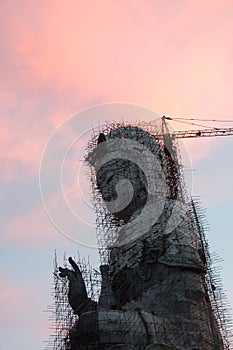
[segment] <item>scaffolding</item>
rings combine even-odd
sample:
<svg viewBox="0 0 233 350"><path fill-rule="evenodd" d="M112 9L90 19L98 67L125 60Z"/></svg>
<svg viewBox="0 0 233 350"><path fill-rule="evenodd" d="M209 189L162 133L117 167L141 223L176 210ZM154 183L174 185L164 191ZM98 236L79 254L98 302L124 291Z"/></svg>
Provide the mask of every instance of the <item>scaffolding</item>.
<svg viewBox="0 0 233 350"><path fill-rule="evenodd" d="M68 300L69 281L67 277L63 278L59 277L59 268L56 251L55 253L54 262L53 278L52 295L53 301L52 305L48 307L46 311L50 313L50 318L52 334L49 341L46 342L45 350L71 350L70 337L70 331L78 319L78 316L74 314ZM92 299L97 301L100 291L100 286L101 282L100 277L100 272L92 268L89 259L81 258L78 252L76 257L75 259L79 267L86 285L88 296ZM63 260L63 266L68 268L68 260L65 254Z"/></svg>
<svg viewBox="0 0 233 350"><path fill-rule="evenodd" d="M126 138L131 136L130 133L134 134L132 139L141 144L144 149L153 149L152 156L162 157L161 162L167 183L166 195L172 199L176 199L181 202L187 201L187 195L184 183L184 179L182 173L182 165L178 141L174 138L170 139L168 136L169 130L164 130L164 127L160 120L148 122L141 121L136 123L134 122L124 121L122 118L121 122L104 123L92 129L93 136L89 142L86 151L86 158L87 162L91 163L90 159L93 155L98 144L98 138L100 134L108 135L108 139L119 138ZM109 260L109 252L126 221L120 219L116 220L116 216L111 213L106 206L106 202L103 199L103 194L100 190L97 181L95 166L89 166L89 176L91 184L92 195L92 199L96 213L96 223L97 239L98 243L100 260L101 264L108 264ZM115 164L111 163L114 169L119 169L123 172L118 176L118 180L122 175L126 177L130 170L128 166L124 166L120 160L115 160ZM141 166L147 168L149 159L145 157ZM105 188L108 193L107 197L111 198L113 188ZM154 177L154 170L152 167L150 176ZM136 206L137 197L132 206ZM153 216L153 212L150 214ZM140 222L143 224L143 220Z"/></svg>
<svg viewBox="0 0 233 350"><path fill-rule="evenodd" d="M187 192L182 171L182 162L178 143L175 137L171 137L166 124L165 125L159 120L151 122L141 122L133 123L123 120L119 122L106 123L93 129L93 136L88 145L87 150L87 158L93 154L98 143L98 138L101 133L108 136L108 140L112 137L128 137L130 133L136 132L138 134L133 138L152 150L154 141L162 148L162 160L163 168L167 181L168 196L172 199L177 199L186 204L188 209L185 214L186 225L184 233L189 240L191 236L194 241L195 249L203 251L206 267L205 284L210 300L211 310L206 310L209 318L213 312L213 318L217 320L225 349L230 349L230 345L232 330L232 322L230 314L230 307L228 303L223 289L218 265L219 261L216 254L210 254L208 245L205 233L206 229L204 213L199 202L192 199ZM96 215L97 235L100 259L101 264L108 264L110 259L110 254L121 229L125 224L124 220L120 220L116 221L116 217L108 211L103 200L103 196L97 183L96 169L92 166L90 169L90 177L92 186L94 207L96 208ZM130 168L126 166L124 170L126 178ZM117 160L119 169L123 165ZM146 133L153 137L148 139ZM109 198L110 198L112 189L110 188ZM130 260L129 255L125 260Z"/></svg>
<svg viewBox="0 0 233 350"><path fill-rule="evenodd" d="M198 201L191 198L186 189L178 141L169 132L167 125L158 120L150 122L131 122L122 120L118 122L105 123L93 129L93 136L87 146L85 160L89 165L89 176L91 184L92 198L96 214L96 229L99 253L100 265L108 265L113 291L117 294L122 305L126 305L124 313L121 308L113 312L101 309L100 296L101 273L92 269L89 262L82 259L78 256L76 260L84 279L89 297L99 302L98 321L105 330L105 339L109 338L109 346L113 339L130 344L145 337L147 342L159 338L158 345L170 344L171 349L184 349L186 345L181 342L189 334L191 344L201 349L231 350L232 323L229 308L221 282L218 265L219 260L216 254L210 254L206 234L207 228L204 211ZM45 350L71 350L69 332L78 319L73 313L68 301L68 280L59 278L57 260L55 255L54 272L54 303L52 311L53 337ZM101 133L106 136L107 140L128 139L138 142L138 153L142 154L142 169L137 170L137 164L130 165L130 157L109 160L102 168L96 168L96 151ZM170 275L156 287L150 286L157 309L148 314L150 305L146 299L138 302L132 302L126 269L138 272L129 278L139 278L147 285L154 272L146 268L159 264L164 273ZM159 222L154 222L154 202L147 201L148 194L143 186L147 182L141 170L146 169L148 177L156 177L156 169L150 166L155 157L159 160L165 179L165 191L161 184L157 189L159 200L166 199L163 203L164 209L159 217ZM115 199L115 185L124 178L132 180L136 194L127 208L118 212L110 212L106 202ZM170 313L175 304L185 309L183 322L175 313ZM130 227L131 223L144 212L141 207L148 203L148 209L137 226ZM207 298L199 305L195 298L199 300L201 292ZM87 329L81 340L90 338ZM176 334L181 339L175 343L172 334ZM174 289L169 296L171 283L175 283ZM165 240L167 240L167 252L164 253ZM144 344L136 349L147 349ZM174 276L168 273L169 269L174 272ZM68 265L64 256L64 267ZM128 241L126 235L132 237ZM178 327L180 321L183 328ZM149 148L151 155L146 152ZM139 286L135 285L135 291ZM108 335L109 326L111 330ZM177 203L181 204L176 208Z"/></svg>
<svg viewBox="0 0 233 350"><path fill-rule="evenodd" d="M213 252L211 254L205 232L207 231L207 225L205 217L205 213L199 201L191 199L191 207L193 215L194 221L201 245L205 253L206 263L206 267L207 271L205 277L206 284L211 306L213 312L213 316L218 322L224 346L224 349L232 349L233 335L233 322L232 317L230 312L231 308L227 298L226 293L223 287L222 280L220 276L221 272L221 264L222 260L217 254Z"/></svg>

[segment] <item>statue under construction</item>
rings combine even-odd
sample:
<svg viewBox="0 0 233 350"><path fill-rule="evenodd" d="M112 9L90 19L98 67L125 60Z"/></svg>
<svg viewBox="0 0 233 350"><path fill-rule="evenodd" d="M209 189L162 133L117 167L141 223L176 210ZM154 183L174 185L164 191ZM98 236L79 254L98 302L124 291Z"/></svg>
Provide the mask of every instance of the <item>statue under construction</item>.
<svg viewBox="0 0 233 350"><path fill-rule="evenodd" d="M65 343L53 349L88 350L134 350L215 350L230 349L225 324L224 306L219 305L220 287L214 278L203 227L200 218L198 205L190 198L185 189L176 141L169 132L164 120L162 126L123 123L106 125L95 133L87 148L86 162L89 164L97 219L97 235L99 244L101 283L99 298L92 298L88 292L86 279L79 264L69 257L70 267L59 268L59 276L68 282L68 297L69 303L76 317L67 334Z"/></svg>

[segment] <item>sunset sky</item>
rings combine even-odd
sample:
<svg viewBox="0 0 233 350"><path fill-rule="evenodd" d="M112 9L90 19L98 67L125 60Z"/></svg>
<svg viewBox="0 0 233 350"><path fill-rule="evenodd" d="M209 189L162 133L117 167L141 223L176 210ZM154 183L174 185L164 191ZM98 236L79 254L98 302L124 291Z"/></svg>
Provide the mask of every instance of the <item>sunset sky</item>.
<svg viewBox="0 0 233 350"><path fill-rule="evenodd" d="M43 312L52 301L51 293L54 252L56 248L59 262L63 263L63 254L89 256L92 263L97 264L97 250L74 243L59 232L48 218L42 203L39 186L39 169L42 152L50 136L59 125L72 115L93 105L112 102L133 103L173 117L227 120L233 120L233 2L229 0L173 0L86 0L44 0L38 1L20 0L0 1L0 88L1 142L0 146L1 168L1 253L0 300L1 304L0 323L1 327L0 348L11 350L27 349L42 350L50 334L48 314ZM212 250L217 252L224 260L221 264L223 281L229 301L233 307L232 251L233 243L232 220L233 188L232 184L233 168L233 137L218 137L189 140L184 142L192 167L192 194L199 197L206 210L206 219L209 225L208 238ZM97 124L101 117L94 115L91 121L80 120L80 131ZM233 127L230 122L224 123L202 122L203 125ZM95 228L83 225L84 233L94 238ZM176 130L184 129L184 124L171 123ZM94 213L89 220L94 223ZM187 130L195 127L186 125Z"/></svg>

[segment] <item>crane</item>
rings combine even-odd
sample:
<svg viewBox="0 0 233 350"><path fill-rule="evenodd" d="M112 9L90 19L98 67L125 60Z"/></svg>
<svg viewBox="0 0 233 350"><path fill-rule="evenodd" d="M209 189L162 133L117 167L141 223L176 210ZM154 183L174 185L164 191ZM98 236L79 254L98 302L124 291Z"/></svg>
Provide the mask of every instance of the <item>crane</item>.
<svg viewBox="0 0 233 350"><path fill-rule="evenodd" d="M179 184L178 183L179 174L178 173L176 163L173 159L176 159L176 151L173 147L174 141L178 138L189 138L223 136L233 136L233 128L218 128L218 127L202 129L192 130L177 131L171 132L168 127L167 120L171 120L185 123L203 127L203 125L187 122L188 119L184 118L174 118L166 116L161 117L162 125L162 133L154 135L155 139L163 142L163 147L165 155L165 158L168 170L168 181L170 192L170 198L174 199L177 197L178 189ZM190 120L194 121L197 119L192 119ZM201 120L200 118L196 120ZM233 122L229 120L228 122Z"/></svg>
<svg viewBox="0 0 233 350"><path fill-rule="evenodd" d="M163 134L159 135L156 135L157 138L163 138L165 133L166 134L170 134L171 138L186 138L205 137L226 136L233 136L233 128L216 128L218 127L210 128L193 130L175 131L171 134L167 126L166 120L170 120L179 121L178 119L166 116L162 116L162 122ZM191 123L191 124L195 125L199 125L197 124ZM194 120L196 119L191 119Z"/></svg>

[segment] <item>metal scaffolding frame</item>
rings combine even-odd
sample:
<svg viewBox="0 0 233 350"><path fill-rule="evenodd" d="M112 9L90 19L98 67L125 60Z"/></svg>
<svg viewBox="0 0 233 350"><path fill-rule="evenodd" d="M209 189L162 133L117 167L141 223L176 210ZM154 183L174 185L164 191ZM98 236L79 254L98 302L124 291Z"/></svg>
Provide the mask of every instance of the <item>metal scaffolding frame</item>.
<svg viewBox="0 0 233 350"><path fill-rule="evenodd" d="M198 201L191 198L186 189L182 169L182 162L178 142L175 137L171 137L171 149L166 150L168 130L164 130L161 121L131 123L123 120L120 122L106 123L93 128L93 136L88 144L86 158L93 153L96 147L100 133L110 136L117 132L123 134L127 128L134 128L138 133L137 137L145 143L154 141L158 143L162 151L162 161L167 183L167 196L172 199L176 198L185 203L187 207L184 228L184 235L183 239L192 240L193 247L204 254L206 271L203 283L210 301L203 305L206 310L206 319L200 319L200 315L196 315L196 325L192 324L192 329L185 328L183 332L188 331L201 338L201 327L210 319L210 334L218 324L224 349L229 350L232 332L232 322L226 297L222 286L218 264L219 260L216 254L210 254L206 236L207 226L205 222L205 213ZM57 259L55 254L53 281L53 293L54 305L49 309L52 313L51 317L53 333L50 341L47 345L46 350L70 350L69 331L77 320L77 316L74 316L67 297L68 291L68 280L59 278ZM96 214L96 229L99 252L100 265L109 264L111 250L120 230L125 225L124 220L117 220L107 209L103 200L101 192L97 185L95 168L90 166L89 173L92 189L92 197ZM101 274L91 267L89 262L79 257L76 260L85 281L89 297L97 301L100 293ZM142 312L133 317L130 313L125 313L125 320L119 312L119 320L126 328L130 318L134 317L135 337L140 336L141 331L149 337L158 332L154 325L154 319L146 320L150 327L146 326L145 316ZM121 337L123 325L118 329L112 331L112 337ZM146 140L145 132L152 137ZM64 256L64 266L67 266L67 260ZM188 280L187 285L183 282L183 288L188 288ZM111 319L105 319L106 323L111 323ZM103 313L101 317L110 317ZM161 297L161 304L166 303ZM158 327L167 328L165 324ZM177 245L181 238L177 237ZM193 307L193 312L199 312ZM147 143L147 147L154 147ZM218 348L213 344L213 349ZM125 337L129 334L125 331ZM169 339L169 333L166 338Z"/></svg>

